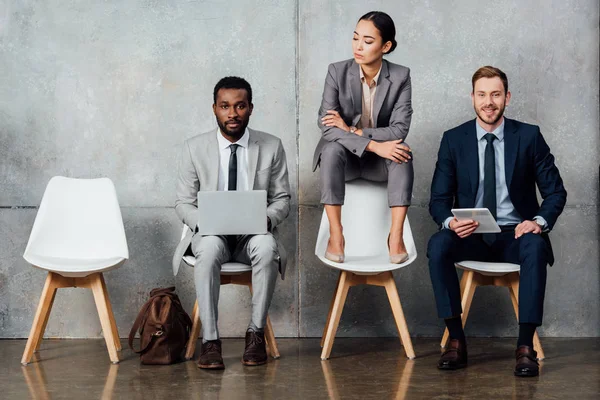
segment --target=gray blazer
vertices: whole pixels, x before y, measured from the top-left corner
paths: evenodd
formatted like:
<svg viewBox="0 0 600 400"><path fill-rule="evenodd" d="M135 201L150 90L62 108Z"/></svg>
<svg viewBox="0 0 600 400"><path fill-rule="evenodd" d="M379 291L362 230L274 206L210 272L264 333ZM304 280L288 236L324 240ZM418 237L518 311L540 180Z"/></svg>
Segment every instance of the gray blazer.
<svg viewBox="0 0 600 400"><path fill-rule="evenodd" d="M219 164L219 152L215 129L193 137L185 141L180 158L178 179L177 183L175 209L179 217L190 229L178 245L173 258L173 274L177 274L183 255L188 251L195 228L198 221L197 196L198 191L217 191ZM278 239L276 227L288 216L290 208L290 191L285 151L279 138L264 132L248 129L249 133L248 158L248 169L249 188L267 191L267 215L271 222L272 234ZM277 239L280 258L280 272L283 280L287 260L286 251Z"/></svg>
<svg viewBox="0 0 600 400"><path fill-rule="evenodd" d="M328 110L337 110L348 126L356 126L360 120L362 112L362 90L360 78L359 66L353 59L329 64L317 123L323 134L315 150L313 161L313 172L319 164L322 148L326 142L337 142L361 158L370 140L385 141L405 139L408 134L412 115L410 70L406 67L383 60L374 100L373 119L376 127L363 129L363 137L350 133L336 127L326 127L321 123L321 119Z"/></svg>

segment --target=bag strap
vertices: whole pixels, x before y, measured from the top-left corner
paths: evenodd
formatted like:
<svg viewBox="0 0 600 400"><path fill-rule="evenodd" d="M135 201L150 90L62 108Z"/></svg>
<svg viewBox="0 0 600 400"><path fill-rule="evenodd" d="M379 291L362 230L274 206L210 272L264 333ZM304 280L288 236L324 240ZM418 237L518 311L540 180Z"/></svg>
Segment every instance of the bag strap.
<svg viewBox="0 0 600 400"><path fill-rule="evenodd" d="M145 352L151 343L152 339L144 348L140 348L140 350L135 350L133 343L135 336L139 329L143 324L148 310L154 301L156 299L162 297L171 297L169 293L163 292L154 295L146 302L140 311L129 333L128 342L130 349L139 354ZM151 336L154 338L155 334ZM140 344L141 342L141 336L140 338Z"/></svg>

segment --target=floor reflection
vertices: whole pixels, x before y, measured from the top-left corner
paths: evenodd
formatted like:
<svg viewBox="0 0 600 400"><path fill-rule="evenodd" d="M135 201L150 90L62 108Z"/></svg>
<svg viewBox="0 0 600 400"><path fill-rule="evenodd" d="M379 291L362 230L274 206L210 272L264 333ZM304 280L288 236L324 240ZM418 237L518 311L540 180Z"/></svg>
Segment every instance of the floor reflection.
<svg viewBox="0 0 600 400"><path fill-rule="evenodd" d="M248 398L267 399L337 399L358 398L362 400L377 399L442 399L469 398L536 399L559 398L598 399L600 364L596 361L600 352L600 339L544 339L549 358L543 362L539 378L518 378L513 376L514 360L514 339L471 339L469 367L456 371L440 371L436 367L439 357L438 338L415 340L419 357L415 360L406 359L396 340L389 339L340 338L337 342L336 355L327 361L320 361L320 339L281 339L279 345L282 358L258 367L246 367L240 363L244 348L244 339L225 340L223 357L227 368L223 371L198 370L195 360L166 366L142 365L137 354L124 350L120 365L110 365L102 340L64 341L49 341L44 349L33 357L35 361L23 368L19 363L25 341L0 341L0 354L6 362L0 365L0 399L117 399L138 400L155 399L180 400L195 399L212 400Z"/></svg>
<svg viewBox="0 0 600 400"><path fill-rule="evenodd" d="M391 388L395 388L395 391L391 390L389 394L386 398L392 398L398 400L408 399L407 395L414 366L414 360L398 360L396 373L392 380ZM341 366L345 368L340 372L342 385L339 387L336 378L335 368L329 360L325 361L321 361L321 365L327 388L328 397L332 400L336 400L350 397L351 393L344 393L340 394L340 388L348 386L348 378L352 379L352 377L344 376L346 364ZM390 380L390 376L386 376L386 380Z"/></svg>
<svg viewBox="0 0 600 400"><path fill-rule="evenodd" d="M21 366L24 378L29 390L30 395L32 400L52 400L51 393L48 389L48 380L44 364L41 359L37 354L34 354L32 362L26 366ZM106 375L105 382L101 397L102 400L109 400L113 398L119 365L117 364L110 364ZM63 389L68 390L68 388Z"/></svg>

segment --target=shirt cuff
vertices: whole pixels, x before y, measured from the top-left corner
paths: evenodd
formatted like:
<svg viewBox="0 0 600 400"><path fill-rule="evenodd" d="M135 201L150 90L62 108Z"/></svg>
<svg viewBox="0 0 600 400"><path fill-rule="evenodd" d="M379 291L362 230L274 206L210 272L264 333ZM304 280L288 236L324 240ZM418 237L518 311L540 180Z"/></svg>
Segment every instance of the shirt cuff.
<svg viewBox="0 0 600 400"><path fill-rule="evenodd" d="M532 219L536 221L537 221L540 226L541 224L542 230L542 232L548 232L549 230L547 221L541 216L536 216Z"/></svg>
<svg viewBox="0 0 600 400"><path fill-rule="evenodd" d="M444 221L442 225L442 229L447 229L451 228L449 226L450 221L455 217L450 216L452 217L449 217L445 220Z"/></svg>

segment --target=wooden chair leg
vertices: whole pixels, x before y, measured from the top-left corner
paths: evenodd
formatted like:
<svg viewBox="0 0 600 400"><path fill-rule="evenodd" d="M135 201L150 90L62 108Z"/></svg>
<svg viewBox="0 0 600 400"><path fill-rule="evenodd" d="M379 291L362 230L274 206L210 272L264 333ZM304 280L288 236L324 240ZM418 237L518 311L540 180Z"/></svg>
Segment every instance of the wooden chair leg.
<svg viewBox="0 0 600 400"><path fill-rule="evenodd" d="M35 348L35 352L39 351L40 348L43 341L43 337L46 329L50 314L50 310L52 309L53 305L56 295L57 290L55 289L52 293L51 299L50 300L48 313L46 314L41 331L42 332L40 336L39 337L37 344Z"/></svg>
<svg viewBox="0 0 600 400"><path fill-rule="evenodd" d="M34 319L33 323L22 358L21 363L26 366L31 360L35 349L43 336L44 324L50 313L53 300L56 291L55 276L56 274L49 272L47 276Z"/></svg>
<svg viewBox="0 0 600 400"><path fill-rule="evenodd" d="M200 333L201 325L199 316L199 312L198 301L196 300L194 304L191 318L193 323L188 342L186 348L186 352L185 357L187 361L193 358L196 346L197 341Z"/></svg>
<svg viewBox="0 0 600 400"><path fill-rule="evenodd" d="M475 275L474 271L464 270L463 275L461 281L461 300L462 313L461 315L463 328L466 324L466 322L470 308L474 294L477 285L475 279ZM447 328L446 328L440 345L442 348L446 348L449 337L449 332Z"/></svg>
<svg viewBox="0 0 600 400"><path fill-rule="evenodd" d="M346 271L342 271L338 285L336 289L336 296L331 316L329 320L327 330L321 355L321 359L325 360L329 358L335 336L339 323L350 285L350 273Z"/></svg>
<svg viewBox="0 0 600 400"><path fill-rule="evenodd" d="M115 344L115 339L113 335L113 330L109 315L109 299L106 295L106 290L101 273L91 275L88 279L89 285L92 290L102 329L109 354L111 362L115 364L119 362L117 351Z"/></svg>
<svg viewBox="0 0 600 400"><path fill-rule="evenodd" d="M516 276L510 279L510 284L509 289L513 306L517 320L519 320L519 309L518 305L519 287L519 281L518 276L514 275ZM537 353L538 360L544 360L545 356L540 340L539 336L536 329L533 340L534 349Z"/></svg>
<svg viewBox="0 0 600 400"><path fill-rule="evenodd" d="M395 282L392 273L388 271L384 273L388 276L384 278L384 284L394 317L401 341L405 351L406 355L409 359L413 359L416 357L414 351L403 311Z"/></svg>
<svg viewBox="0 0 600 400"><path fill-rule="evenodd" d="M270 356L276 359L280 358L280 354L277 345L274 333L271 322L269 316L267 316L265 329L264 329L267 348L269 350Z"/></svg>
<svg viewBox="0 0 600 400"><path fill-rule="evenodd" d="M101 278L104 294L107 300L108 299L107 303L107 307L112 334L115 342L115 347L117 351L121 351L122 349L120 338L111 302L110 303L107 287L104 278L103 274L100 274L100 280Z"/></svg>
<svg viewBox="0 0 600 400"><path fill-rule="evenodd" d="M339 284L342 272L341 270L338 276L338 277L336 285L336 292L333 293L329 309L328 314L324 328L320 345L322 347L324 346L324 342L326 334L329 324L337 292L337 288Z"/></svg>

